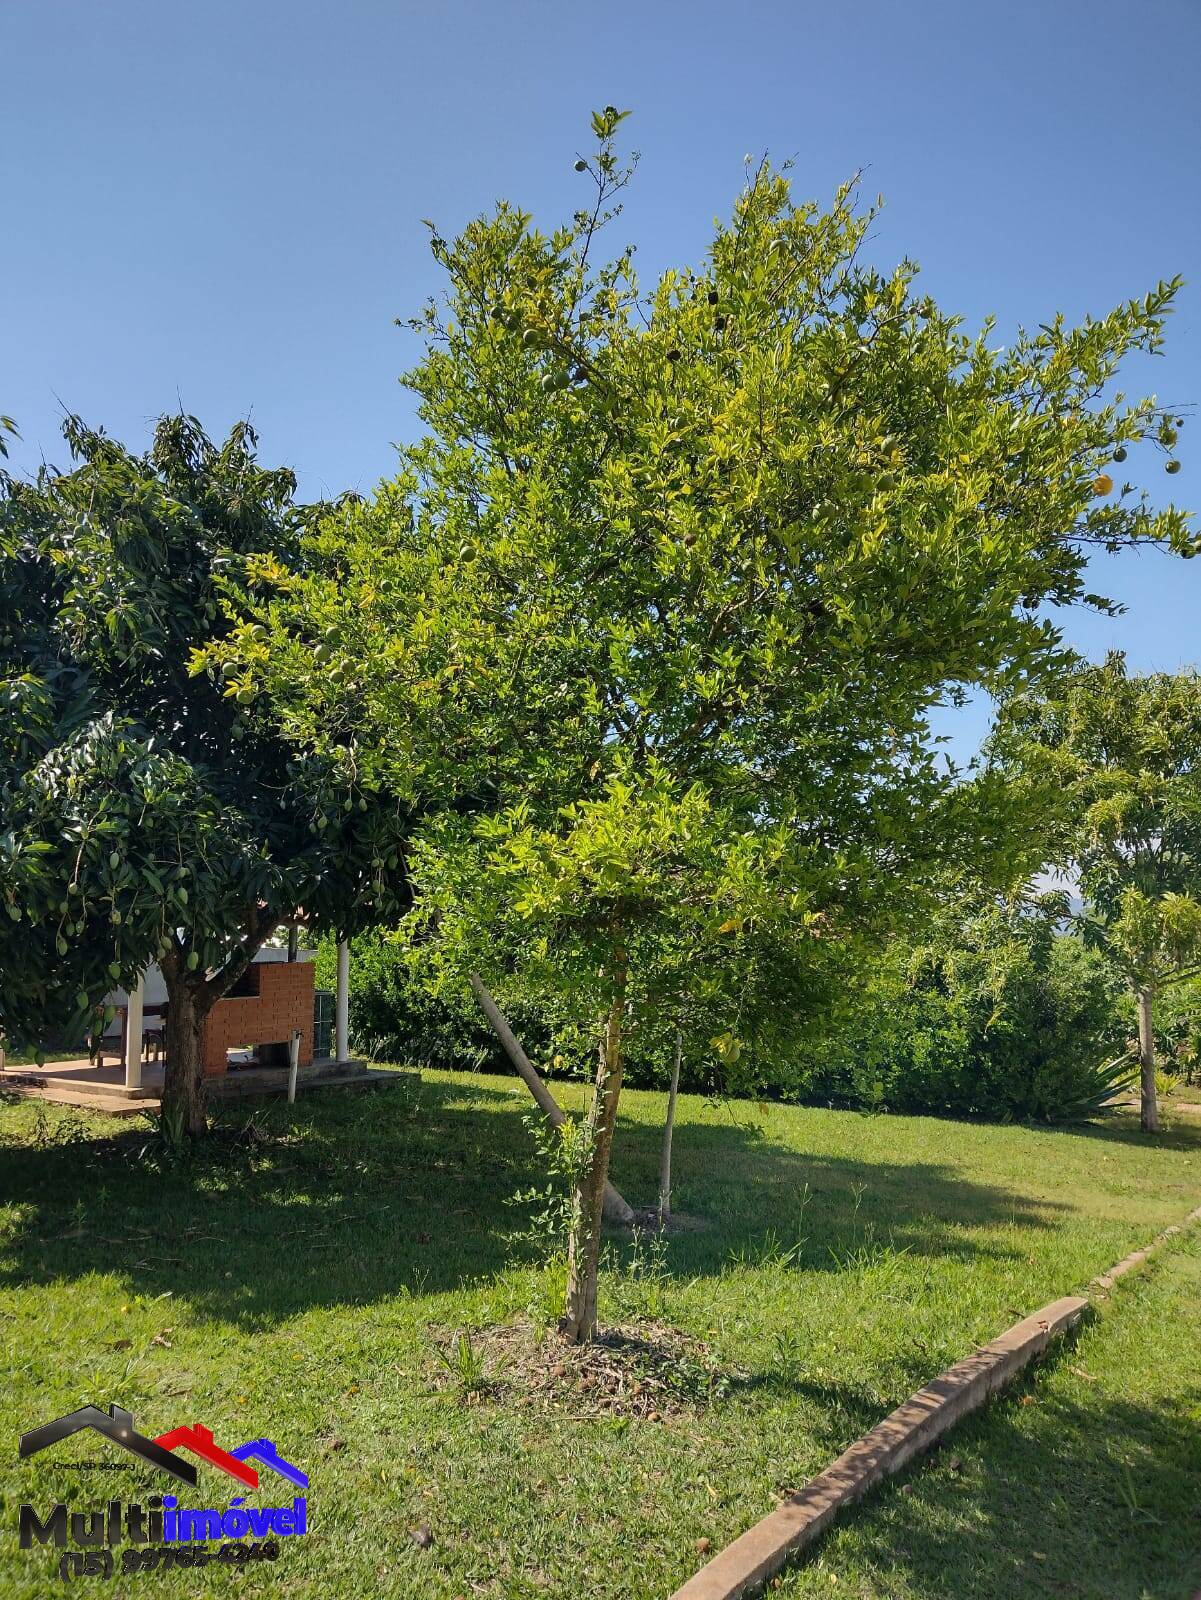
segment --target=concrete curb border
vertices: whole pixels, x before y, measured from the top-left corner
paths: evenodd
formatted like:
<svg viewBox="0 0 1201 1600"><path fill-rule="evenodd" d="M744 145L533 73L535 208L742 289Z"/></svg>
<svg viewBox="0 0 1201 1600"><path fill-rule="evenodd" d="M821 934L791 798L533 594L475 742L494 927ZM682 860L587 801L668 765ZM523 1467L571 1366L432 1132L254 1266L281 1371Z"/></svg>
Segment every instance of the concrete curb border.
<svg viewBox="0 0 1201 1600"><path fill-rule="evenodd" d="M983 1406L991 1394L1003 1387L1055 1338L1076 1326L1089 1305L1088 1296L1070 1296L1051 1302L933 1380L852 1445L836 1461L723 1550L675 1591L670 1600L735 1600L766 1582L791 1558L817 1539L843 1508L851 1504L926 1449L965 1416ZM1163 1243L1201 1221L1201 1206L1089 1283L1089 1293L1102 1299L1116 1281L1145 1262Z"/></svg>
<svg viewBox="0 0 1201 1600"><path fill-rule="evenodd" d="M1005 1384L1056 1336L1075 1325L1089 1304L1084 1297L1072 1296L1050 1303L935 1379L893 1412L788 1500L732 1543L674 1593L672 1600L734 1600L772 1577L787 1559L815 1540L842 1510L926 1448L967 1414L982 1406L991 1393Z"/></svg>
<svg viewBox="0 0 1201 1600"><path fill-rule="evenodd" d="M1089 1281L1089 1291L1097 1298L1103 1298L1116 1281L1144 1263L1169 1239L1182 1233L1201 1221L1201 1205L1191 1212L1179 1223L1171 1225L1158 1234L1148 1245L1131 1253L1104 1273Z"/></svg>

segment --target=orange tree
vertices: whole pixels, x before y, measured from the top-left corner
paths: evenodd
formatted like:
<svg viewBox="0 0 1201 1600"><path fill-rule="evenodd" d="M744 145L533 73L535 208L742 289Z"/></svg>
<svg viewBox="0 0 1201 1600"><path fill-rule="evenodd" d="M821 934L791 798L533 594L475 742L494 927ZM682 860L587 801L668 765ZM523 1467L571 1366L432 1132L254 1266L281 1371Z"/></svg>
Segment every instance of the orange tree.
<svg viewBox="0 0 1201 1600"><path fill-rule="evenodd" d="M162 419L149 454L140 457L70 418L64 430L75 464L66 472L44 469L33 483L0 474L0 889L0 1028L37 1039L56 1021L84 1029L104 993L158 960L167 986L165 1107L181 1129L202 1129L200 1041L205 1018L275 928L288 921L344 932L379 914L396 914L406 897L398 853L407 835L407 812L374 784L371 765L351 745L317 750L280 738L267 700L244 666L267 636L258 618L270 596L300 572L303 514L293 505L293 476L256 465L253 434L242 424L217 448L190 417Z"/></svg>
<svg viewBox="0 0 1201 1600"><path fill-rule="evenodd" d="M315 536L321 569L279 612L265 670L297 739L356 738L376 750L400 796L434 780L430 733L438 731L437 785L490 797L478 826L444 825L427 834L422 856L432 923L481 966L508 949L526 981L588 1028L596 1064L585 1157L576 1182L564 1331L579 1340L595 1328L600 1212L628 1039L652 1022L666 985L675 1008L700 994L713 1051L734 1058L764 1018L787 1016L791 982L830 944L885 925L948 870L1019 864L1021 821L940 773L928 711L978 685L995 692L1060 664L1059 638L1041 608L1106 602L1085 590L1087 546L1149 541L1185 548L1185 518L1113 488L1104 466L1160 422L1153 404L1106 397L1122 355L1157 348L1176 284L1073 329L1058 319L999 350L990 326L974 339L920 291L911 263L881 274L862 259L868 223L846 188L828 210L793 202L785 175L755 169L703 261L640 288L629 251L600 262L598 240L630 175L613 148L620 115L612 106L595 115L596 150L576 162L590 202L550 235L509 204L432 247L449 287L416 321L428 350L409 377L426 431L372 502L342 508ZM330 667L314 678L302 642L317 617L334 629Z"/></svg>

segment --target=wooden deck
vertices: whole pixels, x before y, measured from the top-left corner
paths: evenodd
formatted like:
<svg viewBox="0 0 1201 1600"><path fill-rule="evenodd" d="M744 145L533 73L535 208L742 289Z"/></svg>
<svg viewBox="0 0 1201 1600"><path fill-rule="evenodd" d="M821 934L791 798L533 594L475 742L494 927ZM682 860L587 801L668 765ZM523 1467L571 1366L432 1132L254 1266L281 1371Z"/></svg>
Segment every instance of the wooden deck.
<svg viewBox="0 0 1201 1600"><path fill-rule="evenodd" d="M0 1091L99 1113L127 1117L160 1110L163 1073L161 1064L143 1064L141 1088L127 1089L122 1068L115 1065L99 1067L85 1059L46 1063L42 1066L9 1066L0 1076ZM325 1087L364 1089L396 1084L406 1074L370 1068L359 1059L319 1058L297 1069L297 1094ZM203 1079L204 1092L210 1099L223 1101L287 1094L287 1067L233 1066L225 1074Z"/></svg>

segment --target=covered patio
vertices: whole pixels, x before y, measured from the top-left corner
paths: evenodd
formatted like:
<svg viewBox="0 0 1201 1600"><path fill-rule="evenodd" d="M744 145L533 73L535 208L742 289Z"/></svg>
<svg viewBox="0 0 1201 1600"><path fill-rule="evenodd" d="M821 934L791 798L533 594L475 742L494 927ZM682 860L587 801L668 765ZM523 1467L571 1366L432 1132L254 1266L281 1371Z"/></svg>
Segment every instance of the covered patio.
<svg viewBox="0 0 1201 1600"><path fill-rule="evenodd" d="M247 971L245 979L215 1005L206 1022L203 1045L204 1091L210 1099L225 1100L327 1086L365 1087L397 1079L394 1073L372 1070L350 1054L348 1037L349 945L338 944L332 1027L316 1015L311 951L264 949ZM106 997L115 1014L95 1058L69 1058L32 1065L2 1066L0 1087L22 1095L126 1117L159 1108L164 1075L163 1034L166 992L158 968L151 966L128 993L119 990Z"/></svg>

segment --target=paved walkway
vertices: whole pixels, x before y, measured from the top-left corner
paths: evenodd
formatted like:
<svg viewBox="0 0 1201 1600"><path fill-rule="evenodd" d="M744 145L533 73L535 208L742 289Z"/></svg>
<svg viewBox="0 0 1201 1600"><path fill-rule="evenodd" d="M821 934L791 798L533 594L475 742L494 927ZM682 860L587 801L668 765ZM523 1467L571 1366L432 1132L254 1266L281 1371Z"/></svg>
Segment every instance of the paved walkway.
<svg viewBox="0 0 1201 1600"><path fill-rule="evenodd" d="M86 1059L7 1067L0 1075L0 1091L115 1116L129 1117L160 1110L163 1069L161 1064L144 1064L143 1083L139 1091L125 1088L123 1070L116 1066L98 1067ZM297 1093L320 1087L372 1088L400 1082L407 1074L368 1068L363 1061L354 1059L338 1062L326 1058L297 1069ZM245 1066L204 1080L204 1091L210 1099L223 1100L286 1094L288 1073L286 1067Z"/></svg>

